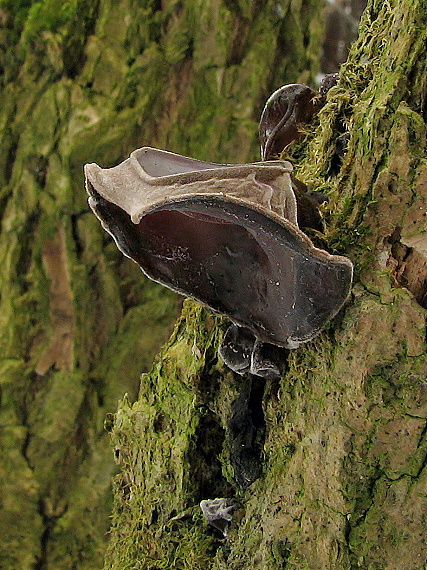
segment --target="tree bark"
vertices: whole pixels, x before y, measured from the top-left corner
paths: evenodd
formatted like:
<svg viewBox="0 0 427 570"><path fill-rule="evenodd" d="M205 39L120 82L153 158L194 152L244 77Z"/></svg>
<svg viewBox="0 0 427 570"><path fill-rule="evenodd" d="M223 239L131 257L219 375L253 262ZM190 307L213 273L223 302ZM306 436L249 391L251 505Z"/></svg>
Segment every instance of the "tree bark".
<svg viewBox="0 0 427 570"><path fill-rule="evenodd" d="M113 435L118 460L126 459L127 468L119 475L116 520L106 564L119 568L165 566L205 567L206 558L214 556L211 544L217 544L201 524L187 526L178 549L170 534L161 532L164 552L149 537L155 527L166 528L174 510L178 513L211 492L235 493L230 471L227 481L220 471L229 464L222 446L229 407L241 384L217 362L216 347L222 329L208 311L188 302L171 340L149 376L144 376L138 407L130 408L138 393L141 372L151 369L153 356L169 335L182 302L175 295L145 279L136 266L121 256L87 207L82 171L83 163L96 161L106 168L121 161L135 148L148 144L209 161L244 162L258 159L257 124L261 108L270 91L286 82L313 82L322 32L321 3L260 0L249 2L99 0L78 0L69 3L0 1L1 126L0 190L1 218L0 263L1 310L0 317L1 375L0 442L3 460L0 465L0 567L7 569L90 569L102 567L112 506L111 478L116 470L103 419L116 410L118 399L128 394L117 414ZM120 546L119 503L126 494L124 513L134 512L121 526L127 540ZM212 411L207 402L218 402L217 390L224 394L224 402ZM136 426L149 434L147 441L134 439ZM146 511L140 513L140 492L145 497ZM147 521L154 524L147 535Z"/></svg>
<svg viewBox="0 0 427 570"><path fill-rule="evenodd" d="M288 354L287 371L279 383L266 382L261 406L264 422L259 420L261 402L249 404L254 378L240 378L227 371L216 356L221 334L218 319L193 303L187 303L172 336L156 360L152 371L142 377L139 399L134 405L122 400L111 433L123 470L117 480L113 526L105 568L157 568L274 569L284 568L421 570L426 564L427 471L426 466L427 365L426 348L426 209L427 203L426 138L426 51L427 7L422 0L370 1L363 15L358 37L342 70L339 85L331 90L315 131L292 151L298 177L314 188L320 188L331 197L325 209L325 239L330 250L349 255L356 267L352 298L339 316L316 340ZM245 421L239 425L257 431L250 441L255 467L262 462L260 477L245 489L236 484L236 472L243 467L236 457L236 402L246 402ZM198 501L219 496L234 498L238 504L226 541L204 521ZM336 138L348 130L351 139L337 175Z"/></svg>

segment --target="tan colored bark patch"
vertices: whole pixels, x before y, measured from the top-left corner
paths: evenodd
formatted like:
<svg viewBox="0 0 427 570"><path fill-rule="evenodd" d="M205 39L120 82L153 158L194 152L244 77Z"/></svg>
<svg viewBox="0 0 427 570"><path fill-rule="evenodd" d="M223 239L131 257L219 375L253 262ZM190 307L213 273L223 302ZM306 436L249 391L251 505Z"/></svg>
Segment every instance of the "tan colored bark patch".
<svg viewBox="0 0 427 570"><path fill-rule="evenodd" d="M38 362L36 368L36 374L43 375L53 366L59 370L71 371L73 366L74 331L75 327L75 314L67 262L65 235L64 229L60 227L54 239L45 243L43 248L42 257L44 267L49 280L50 319L53 330L50 345Z"/></svg>
<svg viewBox="0 0 427 570"><path fill-rule="evenodd" d="M416 196L406 210L404 223L400 233L399 240L392 244L391 253L393 257L390 261L396 281L411 291L417 301L423 308L427 309L427 191L427 166L424 160L419 169L415 186Z"/></svg>
<svg viewBox="0 0 427 570"><path fill-rule="evenodd" d="M422 253L426 251L424 247L420 251L416 246L409 247L401 241L396 244L392 250L395 267L393 272L397 282L412 292L416 300L422 307L427 309L427 255ZM409 239L408 237L407 243L413 243Z"/></svg>

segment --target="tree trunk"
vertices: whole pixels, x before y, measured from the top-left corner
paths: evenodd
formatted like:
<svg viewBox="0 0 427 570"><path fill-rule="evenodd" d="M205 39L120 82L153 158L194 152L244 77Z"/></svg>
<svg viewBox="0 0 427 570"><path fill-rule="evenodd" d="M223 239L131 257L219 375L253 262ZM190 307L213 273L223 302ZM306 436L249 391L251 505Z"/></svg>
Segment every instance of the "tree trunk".
<svg viewBox="0 0 427 570"><path fill-rule="evenodd" d="M313 188L319 187L331 197L325 211L325 237L329 250L349 255L356 267L352 298L331 325L312 342L289 353L286 373L280 382L267 382L264 388L255 377L236 377L216 358L222 324L206 310L188 301L172 336L156 360L152 372L143 376L138 400L133 406L123 399L116 416L111 435L123 469L117 480L113 526L105 568L151 568L279 569L288 568L420 570L426 566L426 519L427 513L426 426L427 405L426 310L427 251L426 232L427 181L426 142L426 48L427 8L423 0L370 1L363 15L358 38L342 68L339 85L330 92L317 129L292 153L298 176ZM198 502L217 497L234 498L238 505L226 540L204 520ZM336 138L348 131L351 137L341 167L336 155ZM260 477L248 486L236 484L243 471Z"/></svg>
<svg viewBox="0 0 427 570"><path fill-rule="evenodd" d="M131 403L137 398L141 372L150 370L153 357L170 334L182 301L175 295L146 279L135 265L122 257L87 207L82 174L83 163L96 161L106 168L123 160L133 149L147 144L214 162L244 162L258 159L257 124L263 102L273 89L288 81L313 82L322 33L321 2L254 0L250 2L183 1L77 0L70 2L0 0L1 125L0 192L1 216L0 265L1 308L0 331L1 362L0 441L2 453L0 498L0 567L7 569L92 569L102 567L112 506L111 479L116 468L104 423L126 392ZM242 383L217 362L216 347L222 330L209 312L189 302L164 352L142 384L141 397L133 411L125 399L115 422L114 439L137 443L128 448L116 443L116 459L128 458L119 482L115 520L107 566L125 568L125 557L133 567L173 566L203 567L218 544L199 520L178 529L179 545L166 528L172 512L194 507L194 502L212 493L234 493L232 474L227 478L220 473L229 463L223 444L230 404ZM134 427L147 431L147 440L135 439ZM121 527L127 540L119 546ZM177 562L165 562L173 551ZM126 520L118 521L120 510Z"/></svg>

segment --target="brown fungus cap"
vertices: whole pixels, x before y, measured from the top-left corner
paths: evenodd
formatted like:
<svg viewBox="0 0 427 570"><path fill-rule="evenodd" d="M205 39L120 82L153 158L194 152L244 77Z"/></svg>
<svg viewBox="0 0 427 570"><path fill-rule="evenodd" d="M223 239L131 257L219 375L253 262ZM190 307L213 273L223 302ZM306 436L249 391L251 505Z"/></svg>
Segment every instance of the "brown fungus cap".
<svg viewBox="0 0 427 570"><path fill-rule="evenodd" d="M239 325L247 327L261 341L291 348L311 339L338 311L348 296L352 277L352 263L345 257L331 255L323 250L317 249L297 225L297 203L291 181L291 164L283 160L241 165L222 165L204 162L148 147L144 147L133 152L127 160L113 168L103 169L94 163L85 166L86 183L90 206L123 253L135 261L149 277L178 292L202 302Z"/></svg>
<svg viewBox="0 0 427 570"><path fill-rule="evenodd" d="M289 84L278 89L268 98L260 118L259 133L261 145L261 156L263 160L268 160L279 156L282 151L291 143L299 138L303 126L311 122L314 116L324 104L324 100L318 92L303 84Z"/></svg>

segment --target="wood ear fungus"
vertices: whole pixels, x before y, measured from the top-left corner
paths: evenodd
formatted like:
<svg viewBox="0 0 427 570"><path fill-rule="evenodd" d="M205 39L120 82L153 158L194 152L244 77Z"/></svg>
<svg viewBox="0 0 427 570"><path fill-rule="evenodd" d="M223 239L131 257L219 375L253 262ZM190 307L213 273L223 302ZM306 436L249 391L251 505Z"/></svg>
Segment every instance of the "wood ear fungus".
<svg viewBox="0 0 427 570"><path fill-rule="evenodd" d="M275 91L268 99L263 110L260 121L259 130L262 160L269 160L273 158L277 158L287 145L299 138L302 126L311 122L314 116L324 104L324 100L318 92L303 84L290 84L282 87Z"/></svg>
<svg viewBox="0 0 427 570"><path fill-rule="evenodd" d="M268 98L261 115L259 127L259 133L261 145L261 154L262 160L268 160L279 157L282 151L290 144L300 137L302 128L312 122L313 118L325 104L328 91L337 84L339 77L338 73L324 75L318 92L303 84L289 84L278 89Z"/></svg>
<svg viewBox="0 0 427 570"><path fill-rule="evenodd" d="M227 317L234 323L249 330L260 341L291 349L311 339L338 311L348 296L352 278L352 264L348 258L332 255L315 247L309 238L299 229L297 217L298 204L291 178L292 165L285 161L269 161L240 165L224 165L204 162L148 147L133 152L127 160L113 168L103 169L94 163L85 166L86 185L90 206L123 253L135 261L149 277L182 294L194 298Z"/></svg>

